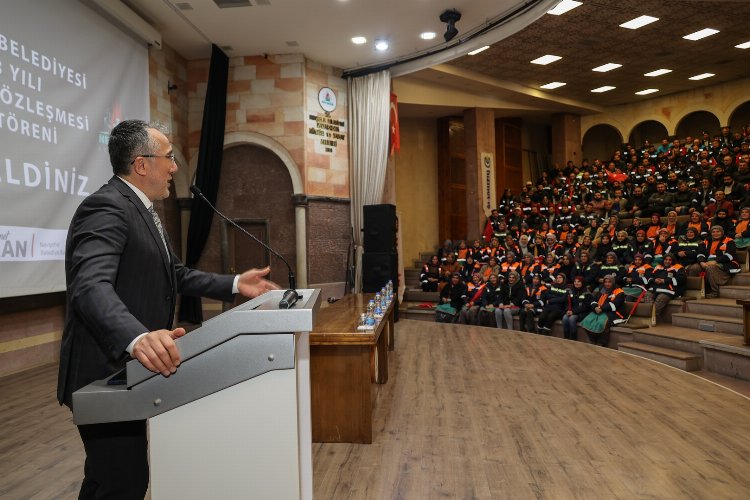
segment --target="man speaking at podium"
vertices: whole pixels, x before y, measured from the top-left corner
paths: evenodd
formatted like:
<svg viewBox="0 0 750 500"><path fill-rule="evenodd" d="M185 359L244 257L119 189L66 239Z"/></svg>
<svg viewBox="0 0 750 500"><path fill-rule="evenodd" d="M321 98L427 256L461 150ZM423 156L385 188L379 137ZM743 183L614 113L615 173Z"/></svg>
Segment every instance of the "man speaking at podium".
<svg viewBox="0 0 750 500"><path fill-rule="evenodd" d="M60 403L72 408L72 393L87 384L105 378L122 369L131 357L140 361L145 367L166 377L175 372L181 361L174 339L186 334L183 328L172 328L177 293L229 301L236 292L253 298L279 286L263 278L271 269L252 269L238 276L212 274L185 268L172 252L169 240L153 207L153 201L169 197L169 185L177 168L170 142L163 132L143 121L129 120L120 123L111 132L108 148L114 175L109 182L82 202L71 221L66 246L67 312L61 347L57 397ZM78 426L86 453L84 476L79 498L144 498L149 479L145 420Z"/></svg>

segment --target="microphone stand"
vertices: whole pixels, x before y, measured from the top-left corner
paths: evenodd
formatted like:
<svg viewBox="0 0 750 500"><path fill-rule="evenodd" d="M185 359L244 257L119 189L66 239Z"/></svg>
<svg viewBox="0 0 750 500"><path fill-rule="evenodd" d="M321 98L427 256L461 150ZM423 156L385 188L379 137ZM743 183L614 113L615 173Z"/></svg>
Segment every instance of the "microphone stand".
<svg viewBox="0 0 750 500"><path fill-rule="evenodd" d="M296 281L294 273L291 266L284 257L268 245L247 231L217 209L207 198L197 186L191 185L189 189L196 196L205 202L214 212L241 232L252 239L277 257L286 264L288 271L289 288L285 292L279 304L279 309L287 309L292 308L301 297L296 290Z"/></svg>

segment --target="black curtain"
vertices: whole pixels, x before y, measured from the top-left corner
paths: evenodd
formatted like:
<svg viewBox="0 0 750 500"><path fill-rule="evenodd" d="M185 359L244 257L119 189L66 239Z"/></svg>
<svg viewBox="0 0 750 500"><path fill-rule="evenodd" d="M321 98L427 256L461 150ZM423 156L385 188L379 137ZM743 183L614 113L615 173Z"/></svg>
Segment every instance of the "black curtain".
<svg viewBox="0 0 750 500"><path fill-rule="evenodd" d="M195 184L213 204L216 204L222 163L225 126L226 105L229 59L218 46L212 44L212 51L203 116ZM214 214L210 207L200 200L194 200L191 209L187 240L186 265L191 268L196 265L206 244ZM202 311L200 298L194 297L182 296L178 320L197 324L202 322Z"/></svg>

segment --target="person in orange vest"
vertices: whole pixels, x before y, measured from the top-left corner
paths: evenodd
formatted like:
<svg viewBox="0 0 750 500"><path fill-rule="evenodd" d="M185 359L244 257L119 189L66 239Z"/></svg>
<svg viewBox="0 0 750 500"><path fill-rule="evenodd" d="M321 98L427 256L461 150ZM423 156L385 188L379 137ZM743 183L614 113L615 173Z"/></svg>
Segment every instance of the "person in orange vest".
<svg viewBox="0 0 750 500"><path fill-rule="evenodd" d="M513 316L518 315L521 309L522 303L526 297L526 289L519 275L516 271L511 271L508 276L506 282L502 284L499 304L495 311L496 324L498 328L502 328L504 319L507 329L513 330Z"/></svg>
<svg viewBox="0 0 750 500"><path fill-rule="evenodd" d="M481 268L480 273L483 281L487 282L492 274L498 275L501 270L500 266L497 262L497 258L495 256L491 256L486 264Z"/></svg>
<svg viewBox="0 0 750 500"><path fill-rule="evenodd" d="M516 253L512 251L508 251L506 254L505 259L500 265L500 279L502 280L507 279L509 273L513 271L519 271L521 267L521 262L516 261Z"/></svg>
<svg viewBox="0 0 750 500"><path fill-rule="evenodd" d="M663 263L654 268L648 283L648 291L643 300L643 303L654 302L655 314L658 319L670 300L680 297L685 292L687 279L687 274L684 267L678 262L674 254L670 253L665 255Z"/></svg>
<svg viewBox="0 0 750 500"><path fill-rule="evenodd" d="M564 338L570 340L577 341L577 321L584 318L591 310L592 295L585 286L585 278L582 276L576 276L573 280L573 286L568 291L568 296L567 307L562 319Z"/></svg>
<svg viewBox="0 0 750 500"><path fill-rule="evenodd" d="M486 286L497 286L497 275L493 273L490 276L487 281L476 287L467 294L467 300L465 305L458 312L457 322L460 324L469 324L474 325L478 324L478 315L480 307L480 302L485 290ZM495 284L492 285L493 280Z"/></svg>
<svg viewBox="0 0 750 500"><path fill-rule="evenodd" d="M580 325L587 331L590 342L604 347L608 347L611 326L625 321L626 316L625 309L625 295L624 291L616 286L616 279L615 275L606 275L603 280L603 284L598 293L594 295L594 299L591 303L592 310ZM594 322L599 323L599 328L592 329L591 324Z"/></svg>
<svg viewBox="0 0 750 500"><path fill-rule="evenodd" d="M736 273L740 272L740 266L736 259L737 252L735 243L732 239L726 236L722 227L717 225L710 228L710 239L704 242L705 254L698 256L700 266L705 274L704 279L706 293L705 298L715 298L719 297L719 287L727 284L731 276Z"/></svg>
<svg viewBox="0 0 750 500"><path fill-rule="evenodd" d="M532 279L531 285L526 288L526 298L522 301L522 305L519 312L520 330L526 332L536 332L534 317L541 313L544 303L542 298L548 288L542 283L540 274L535 274Z"/></svg>
<svg viewBox="0 0 750 500"><path fill-rule="evenodd" d="M537 333L543 335L550 335L552 327L555 321L561 319L567 308L568 303L567 278L565 273L556 273L554 282L549 285L548 289L542 297L545 302L537 322Z"/></svg>
<svg viewBox="0 0 750 500"><path fill-rule="evenodd" d="M643 254L635 254L633 263L626 267L622 276L621 280L625 293L631 297L638 297L644 292L649 284L650 279L654 269L649 263L645 262Z"/></svg>
<svg viewBox="0 0 750 500"><path fill-rule="evenodd" d="M740 217L735 226L733 238L738 249L743 249L750 246L750 207L745 207L740 210Z"/></svg>
<svg viewBox="0 0 750 500"><path fill-rule="evenodd" d="M420 277L421 289L426 292L433 292L438 291L438 286L442 273L439 256L433 255L428 262L424 264Z"/></svg>

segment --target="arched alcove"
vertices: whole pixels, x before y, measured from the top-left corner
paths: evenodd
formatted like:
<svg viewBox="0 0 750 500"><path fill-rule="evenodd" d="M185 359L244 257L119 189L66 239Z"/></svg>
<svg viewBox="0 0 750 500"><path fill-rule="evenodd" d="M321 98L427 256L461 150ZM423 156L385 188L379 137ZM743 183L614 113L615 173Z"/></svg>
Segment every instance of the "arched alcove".
<svg viewBox="0 0 750 500"><path fill-rule="evenodd" d="M230 132L225 135L224 142L224 152L234 147L244 145L253 145L270 153L277 158L286 170L286 178L290 179L291 189L290 203L293 203L295 214L293 229L294 253L297 257L289 263L296 269L297 288L305 288L308 284L308 268L307 263L308 255L307 220L306 216L307 208L304 186L299 168L287 149L273 138L254 132ZM194 179L197 163L197 153L190 160L190 178ZM281 284L286 284L284 279Z"/></svg>
<svg viewBox="0 0 750 500"><path fill-rule="evenodd" d="M236 221L246 230L279 252L294 268L296 255L295 242L295 211L292 180L283 162L273 151L255 144L239 144L224 149L218 198L216 204L219 211ZM222 272L239 272L251 267L262 267L270 264L272 269L270 278L285 287L287 283L287 268L275 257L267 258L265 250L232 227L215 224L201 259L220 257L222 265Z"/></svg>
<svg viewBox="0 0 750 500"><path fill-rule="evenodd" d="M588 129L585 133L582 140L582 158L587 158L591 162L595 159L599 159L603 161L609 160L615 151L621 149L623 141L622 135L613 125L607 124L598 124Z"/></svg>
<svg viewBox="0 0 750 500"><path fill-rule="evenodd" d="M660 144L661 140L669 137L669 133L667 127L663 124L655 120L645 120L634 126L628 137L628 142L636 148L640 148L647 139L652 144Z"/></svg>
<svg viewBox="0 0 750 500"><path fill-rule="evenodd" d="M744 127L750 124L750 99L735 108L732 112L728 123L731 127L733 132L741 131L742 127Z"/></svg>
<svg viewBox="0 0 750 500"><path fill-rule="evenodd" d="M708 111L701 110L692 112L687 114L678 122L676 129L676 134L678 138L683 139L688 136L695 138L701 136L702 131L708 131L711 136L720 133L720 122L716 115Z"/></svg>

